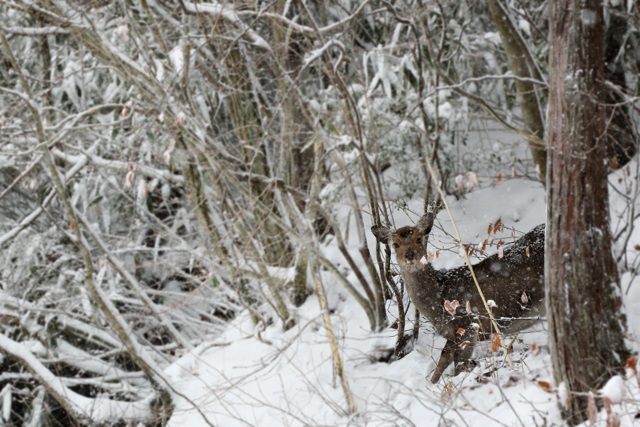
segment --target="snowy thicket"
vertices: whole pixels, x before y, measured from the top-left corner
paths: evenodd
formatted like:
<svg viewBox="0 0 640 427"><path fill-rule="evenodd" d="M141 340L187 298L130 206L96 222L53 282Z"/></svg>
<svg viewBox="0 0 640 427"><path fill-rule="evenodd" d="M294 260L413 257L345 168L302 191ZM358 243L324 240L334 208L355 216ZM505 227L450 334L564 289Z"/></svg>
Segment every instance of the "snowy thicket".
<svg viewBox="0 0 640 427"><path fill-rule="evenodd" d="M372 224L406 225L435 203L437 185L456 203L454 214L465 216L464 253L483 244L478 231L499 221L521 233L544 221L544 192L527 148L529 135L517 104L515 81L524 79L511 72L488 6L476 1L344 1L206 2L180 0L54 1L2 0L0 8L0 425L184 425L197 422L263 425L359 424L423 425L402 411L421 403L429 414L440 404L443 426L464 405L457 382L426 389L424 380L443 343L425 323L419 335L413 309L384 248L377 245L368 230ZM637 172L629 165L616 175L613 229L625 293L638 295L635 276L640 260L636 227ZM505 3L505 12L519 33L542 80L547 72L547 3L522 0ZM610 4L610 15L627 14L628 22L616 60L627 74L627 88L636 86L637 5ZM431 248L439 268L456 264L460 247L446 224ZM545 347L540 326L514 348L525 358L533 345ZM534 363L532 382L550 381L544 347ZM616 83L622 105L635 105L635 93ZM545 109L545 81L524 77L539 89L539 109ZM297 395L282 382L295 380L307 390ZM544 409L558 420L555 396ZM488 414L491 409L483 403L473 411ZM225 419L209 417L223 407ZM244 404L261 410L248 416ZM618 382L607 389L620 396ZM275 417L266 424L256 417Z"/></svg>

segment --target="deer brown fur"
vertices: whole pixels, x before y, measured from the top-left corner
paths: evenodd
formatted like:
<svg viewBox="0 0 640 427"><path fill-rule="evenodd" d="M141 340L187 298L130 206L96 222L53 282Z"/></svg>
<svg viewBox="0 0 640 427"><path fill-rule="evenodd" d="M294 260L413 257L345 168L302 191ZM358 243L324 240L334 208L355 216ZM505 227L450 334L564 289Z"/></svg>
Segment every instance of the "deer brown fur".
<svg viewBox="0 0 640 427"><path fill-rule="evenodd" d="M455 362L455 375L470 368L470 358L477 340L489 339L495 330L492 325L469 269L467 265L447 270L435 270L430 263L421 264L422 257L427 258L426 243L435 218L434 214L428 213L413 226L403 227L393 231L383 226L372 226L372 232L381 243L394 246L397 261L407 290L413 302L420 312L447 341L431 380L435 384L449 364ZM487 301L492 300L498 305L491 310L503 334L515 333L533 325L544 312L544 241L545 227L542 223L513 243L505 247L502 259L495 254L472 266ZM454 316L444 308L446 301L458 301L459 305ZM473 313L467 313L467 301Z"/></svg>

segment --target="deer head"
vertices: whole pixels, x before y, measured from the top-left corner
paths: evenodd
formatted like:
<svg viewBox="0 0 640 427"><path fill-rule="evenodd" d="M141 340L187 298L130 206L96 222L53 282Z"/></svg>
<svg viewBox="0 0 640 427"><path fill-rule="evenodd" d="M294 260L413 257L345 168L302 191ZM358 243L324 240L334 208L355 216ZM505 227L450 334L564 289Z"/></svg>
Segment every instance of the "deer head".
<svg viewBox="0 0 640 427"><path fill-rule="evenodd" d="M432 228L435 217L435 214L430 212L421 217L418 221L415 226L408 226L400 228L392 232L388 227L376 225L371 228L374 235L380 243L392 245L395 251L397 263L402 270L417 268L422 268L420 261L422 258L427 256L426 247L428 236Z"/></svg>

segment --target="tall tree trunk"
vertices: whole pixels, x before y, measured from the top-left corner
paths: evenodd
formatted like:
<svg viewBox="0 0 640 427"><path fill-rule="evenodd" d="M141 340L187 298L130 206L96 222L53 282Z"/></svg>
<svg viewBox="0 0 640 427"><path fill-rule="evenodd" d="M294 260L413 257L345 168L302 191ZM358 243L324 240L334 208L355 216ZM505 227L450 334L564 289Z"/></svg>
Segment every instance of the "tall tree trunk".
<svg viewBox="0 0 640 427"><path fill-rule="evenodd" d="M611 250L607 180L607 165L603 161L605 150L604 66L602 6L601 0L551 0L550 5L550 97L548 114L549 132L547 195L548 216L545 261L545 280L550 342L556 384L564 383L569 391L571 400L563 413L571 426L587 419L587 397L575 394L599 388L612 374L624 355L623 329L617 314L616 286L620 282Z"/></svg>
<svg viewBox="0 0 640 427"><path fill-rule="evenodd" d="M280 107L281 117L280 140L282 157L281 164L281 172L286 184L297 188L306 193L310 188L310 182L315 171L314 166L314 151L310 148L302 150L313 134L312 129L304 114L295 88L291 87L290 79L279 76ZM302 65L303 54L301 50L300 35L288 33L287 28L283 23L273 22L274 50L283 71L292 75L295 80L299 82L303 77L299 75ZM300 246L296 258L292 300L296 306L302 306L311 290L307 287L307 276L309 253L306 247ZM300 211L304 212L305 208L309 209L308 215L313 221L316 217L315 209L306 206L305 200L297 198L296 202ZM283 12L287 6L296 7L283 0L279 0L276 6L279 12Z"/></svg>
<svg viewBox="0 0 640 427"><path fill-rule="evenodd" d="M517 77L541 79L537 69L531 69L529 64L533 64L526 46L517 30L513 24L506 10L499 0L488 0L491 12L505 50L511 72ZM546 178L546 169L547 165L546 152L543 141L544 135L544 124L535 86L531 81L516 80L515 84L518 96L518 100L526 130L538 139L529 141L530 148L533 160L539 169L539 177L544 182Z"/></svg>
<svg viewBox="0 0 640 427"><path fill-rule="evenodd" d="M240 50L238 46L232 46L224 62L227 82L235 91L225 98L225 105L234 127L234 132L242 147L242 153L247 171L260 177L272 177L268 162L266 148L262 140L264 134L260 120L259 108L254 99L250 77ZM288 266L292 260L292 252L288 240L280 228L264 214L257 209L255 213L258 230L261 234L265 254L268 262L273 265L282 266ZM254 197L274 212L278 211L273 193L264 183L251 183L251 191Z"/></svg>

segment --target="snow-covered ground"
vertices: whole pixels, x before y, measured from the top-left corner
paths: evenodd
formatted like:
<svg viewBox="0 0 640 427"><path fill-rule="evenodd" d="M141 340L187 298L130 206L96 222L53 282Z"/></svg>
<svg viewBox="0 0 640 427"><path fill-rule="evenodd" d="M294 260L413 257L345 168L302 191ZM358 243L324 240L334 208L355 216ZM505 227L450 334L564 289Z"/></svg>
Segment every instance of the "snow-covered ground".
<svg viewBox="0 0 640 427"><path fill-rule="evenodd" d="M176 392L176 408L169 423L171 427L290 426L563 426L552 374L545 322L519 334L511 356L515 370L509 368L502 353L492 353L490 343L481 343L474 354L479 364L472 372L451 377L452 367L435 386L428 381L445 340L433 334L428 323L422 322L420 335L413 351L399 361L385 362L394 346L396 335L394 328L372 334L365 312L329 273L322 273L334 327L350 388L359 410L350 415L339 379L336 374L318 300L314 294L296 311L297 325L284 333L279 323L272 325L259 335L248 314L240 315L225 332L213 342L205 343L170 366L166 372ZM512 229L524 233L545 220L545 194L540 184L524 179L507 179L499 185L486 185L481 189L475 188L461 200L448 199L464 243L478 243L486 239L488 225L500 219L505 226L504 236L509 239ZM618 233L631 213L627 199L637 192L637 162L611 176L611 181L619 191L611 194L612 229ZM446 211L440 211L429 243L440 250L440 256L433 261L436 268L449 268L462 264L455 241L450 237L454 232ZM625 272L621 280L629 334L628 346L640 351L640 280ZM626 396L622 404L613 405L613 411L619 414L624 426L640 425L640 392L637 379L624 380ZM640 230L623 230L628 265L633 265L639 252L634 246L640 244ZM323 249L326 256L342 269L346 268L339 251L330 241ZM396 226L409 225L416 217L397 210L393 212ZM349 248L355 258L360 244L354 232L349 237ZM408 203L412 212L421 213L422 200ZM397 312L395 305L388 305L390 324ZM598 416L598 425L606 425L604 409ZM375 252L373 235L368 234L368 245ZM349 207L344 207L341 212L346 224ZM352 273L348 278L358 285Z"/></svg>

